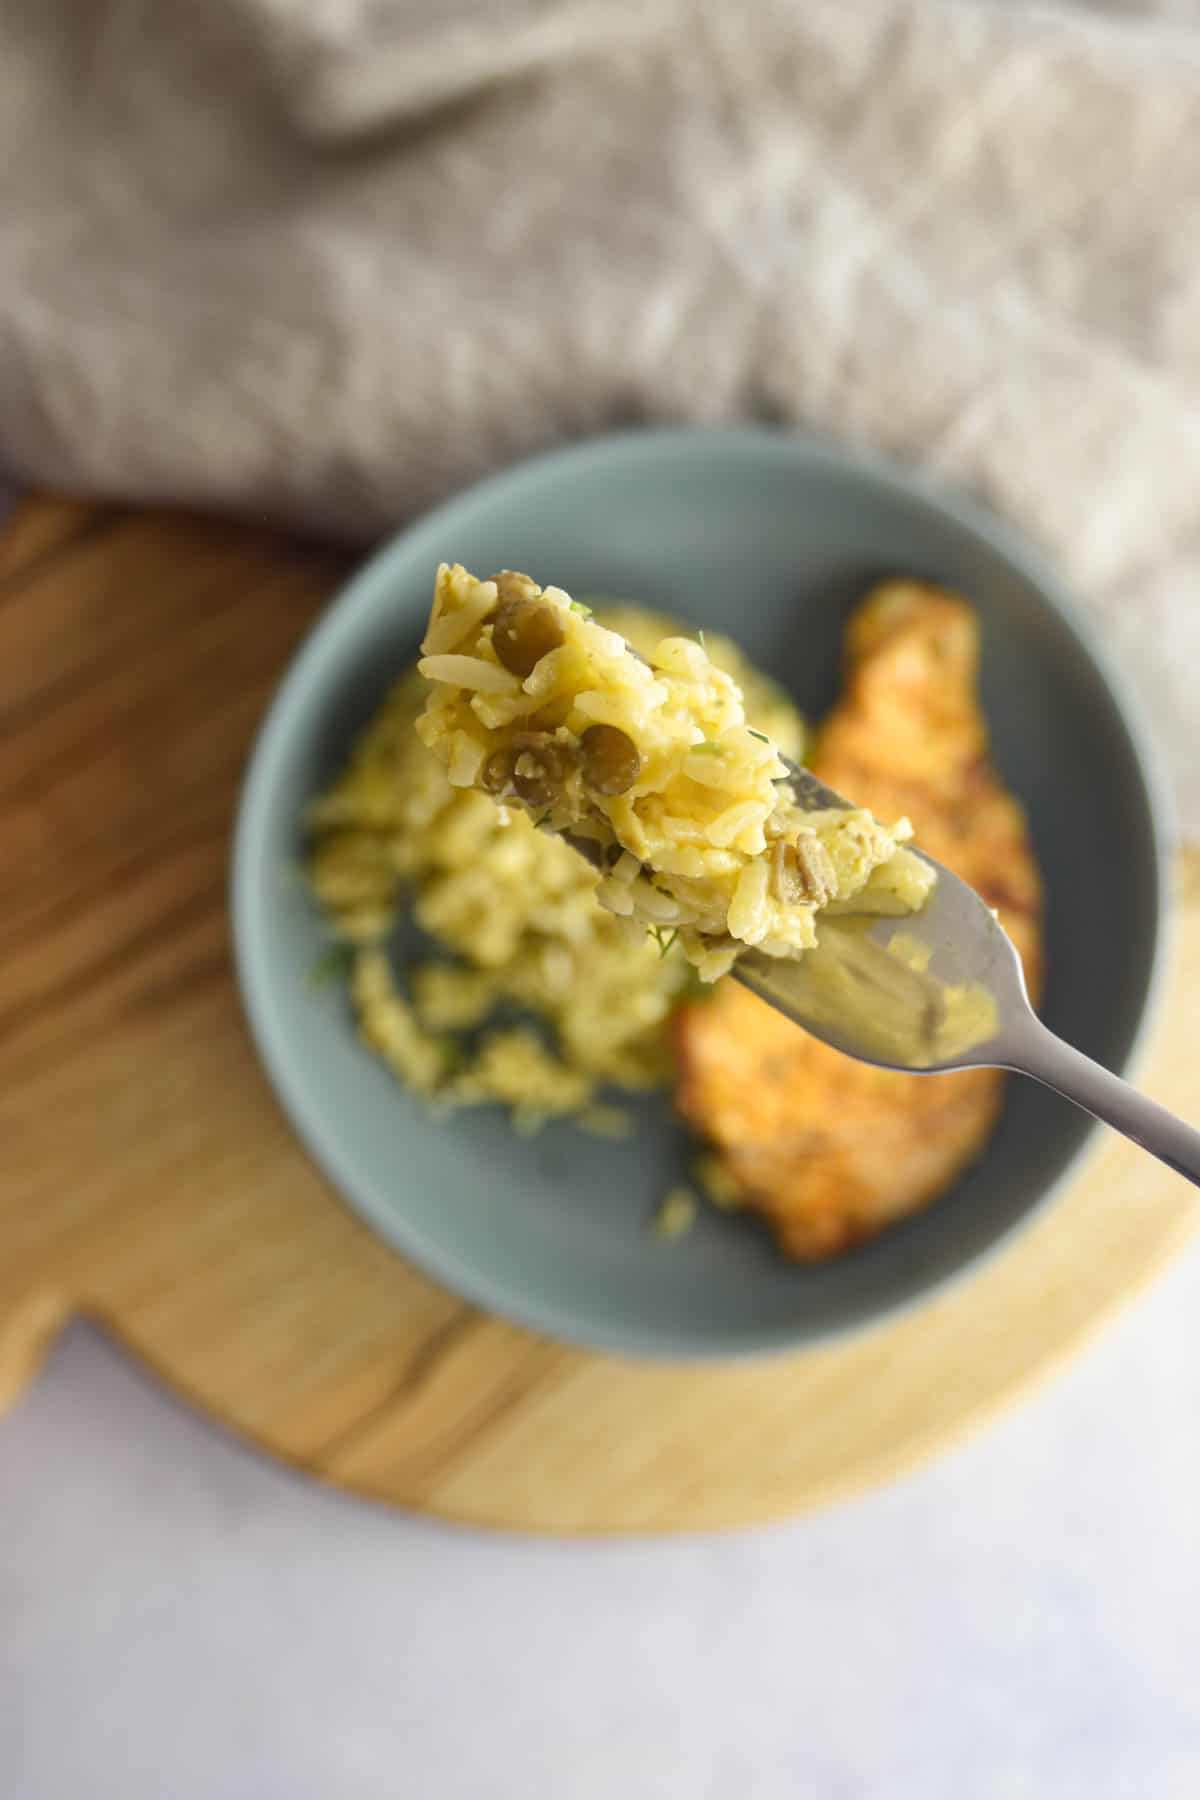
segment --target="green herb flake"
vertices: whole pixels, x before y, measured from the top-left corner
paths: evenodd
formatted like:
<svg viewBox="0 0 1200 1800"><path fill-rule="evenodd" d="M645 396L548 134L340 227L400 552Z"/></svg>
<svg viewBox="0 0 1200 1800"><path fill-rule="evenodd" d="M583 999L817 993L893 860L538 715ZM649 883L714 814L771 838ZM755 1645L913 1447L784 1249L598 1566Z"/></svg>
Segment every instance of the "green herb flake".
<svg viewBox="0 0 1200 1800"><path fill-rule="evenodd" d="M760 741L769 744L771 740L766 734L752 727L747 727L749 734Z"/></svg>
<svg viewBox="0 0 1200 1800"><path fill-rule="evenodd" d="M347 979L352 969L355 953L352 945L340 943L332 946L314 960L308 971L308 983L313 989L320 990L335 982Z"/></svg>
<svg viewBox="0 0 1200 1800"><path fill-rule="evenodd" d="M583 618L587 618L592 616L592 608L584 603L573 599L570 603L570 608L574 613Z"/></svg>

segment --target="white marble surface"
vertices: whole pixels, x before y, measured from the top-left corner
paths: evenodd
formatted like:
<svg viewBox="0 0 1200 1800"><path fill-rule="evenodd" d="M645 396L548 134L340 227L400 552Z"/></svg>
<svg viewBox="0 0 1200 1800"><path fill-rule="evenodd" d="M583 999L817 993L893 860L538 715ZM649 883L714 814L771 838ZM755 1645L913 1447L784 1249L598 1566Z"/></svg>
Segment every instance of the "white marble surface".
<svg viewBox="0 0 1200 1800"><path fill-rule="evenodd" d="M72 1328L32 1392L0 1425L0 1794L7 1800L766 1800L1190 1800L1200 1793L1200 1533L1199 1255L1191 1256L1063 1377L976 1440L889 1490L794 1524L715 1539L569 1545L481 1536L406 1518L322 1489L230 1441L165 1395L86 1327Z"/></svg>

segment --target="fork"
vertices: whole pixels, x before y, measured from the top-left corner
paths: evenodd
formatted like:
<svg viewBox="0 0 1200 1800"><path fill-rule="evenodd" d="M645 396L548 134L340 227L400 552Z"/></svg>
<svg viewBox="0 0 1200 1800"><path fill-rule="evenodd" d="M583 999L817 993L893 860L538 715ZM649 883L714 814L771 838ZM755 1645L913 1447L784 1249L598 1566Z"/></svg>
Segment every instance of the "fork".
<svg viewBox="0 0 1200 1800"><path fill-rule="evenodd" d="M916 850L937 871L937 882L927 902L916 914L882 918L821 917L818 949L797 958L774 958L752 950L738 959L733 975L816 1037L844 1053L883 1068L925 1074L992 1066L1029 1076L1099 1118L1200 1187L1200 1132L1056 1035L1038 1019L1030 1003L1018 952L986 900L943 865ZM789 779L799 804L806 809L845 808L851 804L806 770L788 762ZM942 1027L962 991L980 995L978 1036L947 1043Z"/></svg>

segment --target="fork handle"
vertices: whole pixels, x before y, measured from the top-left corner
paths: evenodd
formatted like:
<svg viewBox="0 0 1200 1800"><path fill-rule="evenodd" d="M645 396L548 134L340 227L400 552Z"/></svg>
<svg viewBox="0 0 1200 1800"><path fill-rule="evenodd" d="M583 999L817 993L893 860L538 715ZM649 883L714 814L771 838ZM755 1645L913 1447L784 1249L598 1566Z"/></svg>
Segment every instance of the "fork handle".
<svg viewBox="0 0 1200 1800"><path fill-rule="evenodd" d="M1052 1033L1038 1021L1031 1019L1018 1044L1013 1045L1009 1065L1062 1095L1135 1142L1196 1185L1200 1187L1200 1132Z"/></svg>

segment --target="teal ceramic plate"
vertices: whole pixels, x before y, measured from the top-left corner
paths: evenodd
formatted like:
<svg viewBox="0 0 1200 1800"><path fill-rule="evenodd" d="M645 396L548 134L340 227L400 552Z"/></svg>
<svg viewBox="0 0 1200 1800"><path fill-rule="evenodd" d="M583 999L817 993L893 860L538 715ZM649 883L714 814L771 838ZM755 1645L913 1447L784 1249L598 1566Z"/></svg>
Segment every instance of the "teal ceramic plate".
<svg viewBox="0 0 1200 1800"><path fill-rule="evenodd" d="M647 1238L647 1217L680 1168L684 1142L662 1099L641 1103L636 1138L612 1145L560 1124L524 1140L490 1112L434 1124L356 1040L343 996L314 990L308 975L324 943L320 919L295 877L305 804L337 769L351 741L418 646L437 561L458 560L480 571L517 566L579 594L628 596L730 634L814 716L836 695L840 635L848 609L877 578L905 572L964 591L983 620L983 694L1000 768L1027 805L1049 892L1047 1022L1109 1068L1126 1065L1148 1002L1160 936L1161 866L1150 780L1127 709L1053 578L1014 537L978 510L899 471L799 437L747 430L637 434L594 441L526 464L455 499L384 547L333 603L299 653L273 704L254 753L237 828L233 890L236 949L246 1008L265 1065L297 1131L348 1201L390 1243L482 1306L561 1337L628 1352L677 1356L729 1355L811 1343L915 1302L995 1248L1047 1198L1077 1157L1091 1130L1085 1116L1027 1082L1012 1081L1002 1120L983 1159L930 1210L826 1267L787 1266L753 1222L714 1214L669 1248Z"/></svg>

